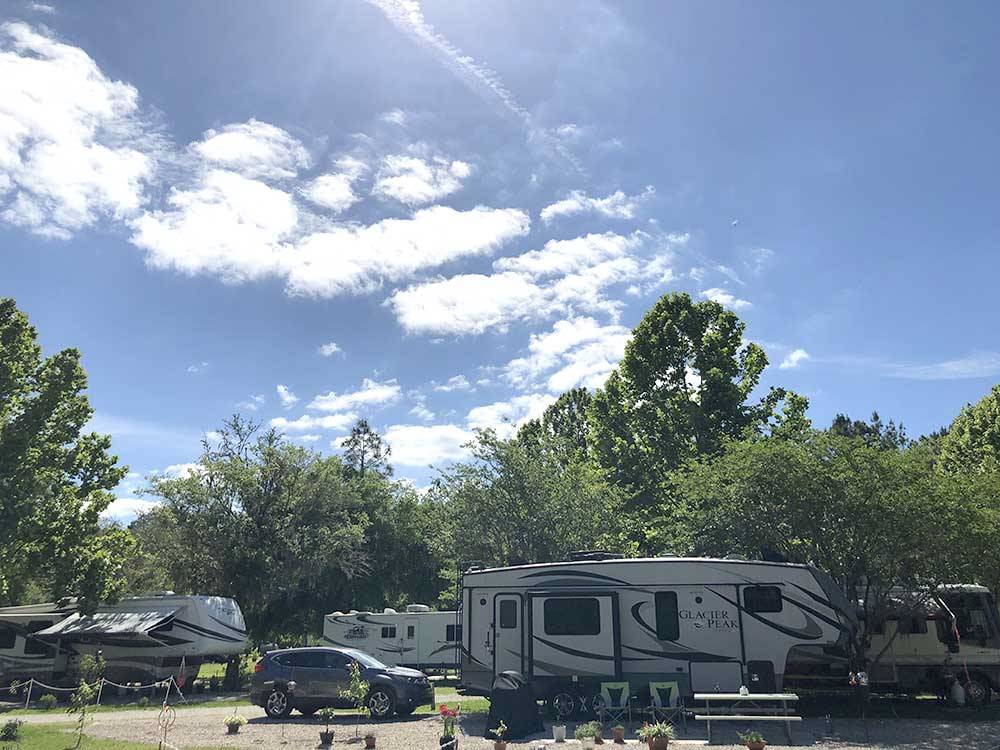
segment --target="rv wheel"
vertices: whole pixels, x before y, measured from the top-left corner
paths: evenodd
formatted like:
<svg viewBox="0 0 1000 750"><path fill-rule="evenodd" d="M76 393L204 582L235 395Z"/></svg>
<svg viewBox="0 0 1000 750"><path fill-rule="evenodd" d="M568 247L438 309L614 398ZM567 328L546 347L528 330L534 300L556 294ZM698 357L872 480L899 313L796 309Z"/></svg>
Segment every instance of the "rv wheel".
<svg viewBox="0 0 1000 750"><path fill-rule="evenodd" d="M286 692L280 688L274 688L268 695L265 704L265 712L270 718L279 719L287 718L291 712L291 706Z"/></svg>
<svg viewBox="0 0 1000 750"><path fill-rule="evenodd" d="M570 692L560 691L549 696L548 703L549 712L557 718L569 717L573 712L576 706L576 700Z"/></svg>
<svg viewBox="0 0 1000 750"><path fill-rule="evenodd" d="M367 704L372 716L379 719L389 717L394 713L396 704L395 697L390 690L382 687L375 687L369 694L367 700Z"/></svg>
<svg viewBox="0 0 1000 750"><path fill-rule="evenodd" d="M973 707L981 707L989 704L991 696L991 688L989 683L985 678L978 674L974 674L966 681L962 683L966 693L966 704Z"/></svg>

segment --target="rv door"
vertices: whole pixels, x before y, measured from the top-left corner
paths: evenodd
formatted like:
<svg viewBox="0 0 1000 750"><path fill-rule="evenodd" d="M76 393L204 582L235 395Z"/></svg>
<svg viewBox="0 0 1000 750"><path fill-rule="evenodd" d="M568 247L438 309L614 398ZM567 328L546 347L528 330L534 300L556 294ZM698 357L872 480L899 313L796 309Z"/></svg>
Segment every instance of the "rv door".
<svg viewBox="0 0 1000 750"><path fill-rule="evenodd" d="M521 596L517 594L497 594L494 599L494 617L493 621L494 637L494 674L506 671L524 672L523 623L523 608Z"/></svg>
<svg viewBox="0 0 1000 750"><path fill-rule="evenodd" d="M401 662L408 665L418 666L424 663L425 657L424 650L420 648L420 642L418 628L418 618L407 618L403 623L402 633L400 633L401 639Z"/></svg>

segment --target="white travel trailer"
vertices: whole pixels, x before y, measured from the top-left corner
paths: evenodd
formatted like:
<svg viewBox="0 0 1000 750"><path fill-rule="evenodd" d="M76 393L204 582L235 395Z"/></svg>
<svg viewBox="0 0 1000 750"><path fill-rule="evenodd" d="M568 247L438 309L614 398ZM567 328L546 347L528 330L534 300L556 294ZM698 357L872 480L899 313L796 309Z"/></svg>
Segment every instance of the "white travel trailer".
<svg viewBox="0 0 1000 750"><path fill-rule="evenodd" d="M182 663L186 679L193 679L203 661L209 658L242 653L246 645L245 623L239 605L232 599L208 596L185 596L166 593L125 599L117 604L99 607L95 614L83 615L73 605L42 604L0 608L0 686L33 678L42 682L59 683L71 678L80 656L100 651L106 664L105 677L116 682L148 682L179 675Z"/></svg>
<svg viewBox="0 0 1000 750"><path fill-rule="evenodd" d="M633 691L644 694L650 681L676 681L679 693L688 696L695 692L735 692L745 684L753 693L781 690L788 652L802 643L831 648L846 643L856 625L852 607L826 574L806 565L724 559L681 558L623 559L593 554L570 561L467 571L462 580L460 613L463 629L461 683L469 692L488 694L495 675L506 670L520 671L559 714L590 707L602 681L630 681Z"/></svg>
<svg viewBox="0 0 1000 750"><path fill-rule="evenodd" d="M1000 627L996 602L988 588L975 585L948 585L940 588L935 595L917 606L906 605L907 597L901 596L897 605L872 629L871 643L866 653L871 684L876 690L908 693L943 690L946 675L953 675L965 687L967 701L972 704L988 703L992 692L1000 690ZM848 666L846 659L811 646L797 648L790 656L787 677L795 683L808 686L843 686L847 682Z"/></svg>
<svg viewBox="0 0 1000 750"><path fill-rule="evenodd" d="M407 607L404 613L388 608L379 613L352 611L331 613L324 618L323 640L332 645L362 650L390 665L426 670L458 669L458 648L462 630L456 612L433 611L425 605L414 604Z"/></svg>

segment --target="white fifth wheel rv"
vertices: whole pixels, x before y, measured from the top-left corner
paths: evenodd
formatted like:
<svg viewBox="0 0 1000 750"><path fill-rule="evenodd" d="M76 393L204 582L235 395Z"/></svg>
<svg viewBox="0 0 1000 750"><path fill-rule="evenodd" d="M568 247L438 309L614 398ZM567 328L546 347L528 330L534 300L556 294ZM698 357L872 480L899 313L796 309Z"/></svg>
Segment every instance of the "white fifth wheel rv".
<svg viewBox="0 0 1000 750"><path fill-rule="evenodd" d="M201 663L208 658L242 653L246 645L245 623L241 610L234 600L220 597L175 595L167 593L124 599L117 604L99 607L95 613L87 615L77 612L74 605L41 604L0 608L0 686L30 679L58 683L71 679L80 655L101 652L106 666L105 677L116 682L147 682L179 675L182 663L186 679L193 679Z"/></svg>
<svg viewBox="0 0 1000 750"><path fill-rule="evenodd" d="M433 611L425 605L414 604L407 607L405 613L388 608L379 613L353 611L332 613L324 617L323 641L332 645L357 649L367 652L389 665L409 667L422 670L458 669L458 649L462 631L456 612Z"/></svg>
<svg viewBox="0 0 1000 750"><path fill-rule="evenodd" d="M856 625L853 608L825 573L804 565L743 560L687 558L617 559L593 555L567 562L468 570L462 578L460 614L464 630L460 683L471 693L488 694L495 675L508 669L522 673L559 714L592 707L602 681L629 681L638 694L646 692L650 681L670 681L686 697L695 692L736 692L745 684L752 692L774 692L782 688L787 654L803 643L827 648L846 644Z"/></svg>
<svg viewBox="0 0 1000 750"><path fill-rule="evenodd" d="M867 654L871 684L880 691L905 692L939 691L943 689L946 675L953 675L965 687L967 702L978 706L988 702L993 691L1000 691L1000 627L996 602L988 588L975 585L946 585L918 606L906 606L907 595L900 595L898 603L873 630ZM844 686L849 668L845 657L811 646L797 647L790 656L786 677L795 684L806 686Z"/></svg>

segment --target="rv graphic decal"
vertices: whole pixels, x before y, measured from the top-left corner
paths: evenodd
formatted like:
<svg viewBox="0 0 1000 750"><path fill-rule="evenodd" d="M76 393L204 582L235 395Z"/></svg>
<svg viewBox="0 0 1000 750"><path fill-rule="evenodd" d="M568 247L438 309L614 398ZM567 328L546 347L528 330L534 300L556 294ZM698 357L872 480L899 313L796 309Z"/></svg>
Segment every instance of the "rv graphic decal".
<svg viewBox="0 0 1000 750"><path fill-rule="evenodd" d="M723 600L735 606L748 616L775 630L789 636L806 640L816 640L822 637L823 633L822 628L806 611L801 611L805 621L805 627L801 629L791 628L768 620L755 613L744 608L737 602L712 589L711 590ZM785 601L793 602L782 597Z"/></svg>
<svg viewBox="0 0 1000 750"><path fill-rule="evenodd" d="M368 629L361 625L356 625L346 631L343 636L345 639L352 640L362 640L368 638Z"/></svg>
<svg viewBox="0 0 1000 750"><path fill-rule="evenodd" d="M630 585L626 581L601 574L585 571L577 571L558 570L554 571L541 571L523 575L520 579L537 578L546 578L550 579L532 585L534 587L559 585L563 586L591 584L592 586L596 582L605 582L609 584L624 585ZM587 580L573 580L574 578L585 579Z"/></svg>
<svg viewBox="0 0 1000 750"><path fill-rule="evenodd" d="M682 620L689 620L695 628L702 629L738 630L738 624L736 621L729 619L729 612L724 610L678 610L678 617Z"/></svg>

